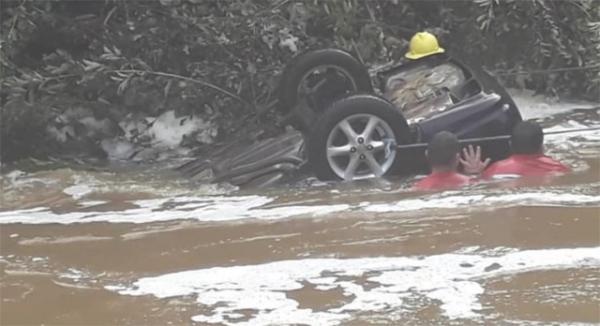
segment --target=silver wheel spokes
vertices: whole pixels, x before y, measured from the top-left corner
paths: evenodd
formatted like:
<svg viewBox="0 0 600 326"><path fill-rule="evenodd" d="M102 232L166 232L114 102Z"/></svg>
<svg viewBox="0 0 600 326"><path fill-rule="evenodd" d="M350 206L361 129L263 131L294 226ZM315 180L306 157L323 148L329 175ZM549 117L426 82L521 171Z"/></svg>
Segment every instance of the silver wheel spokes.
<svg viewBox="0 0 600 326"><path fill-rule="evenodd" d="M328 137L326 155L330 166L336 175L345 180L355 180L373 177L379 177L385 174L391 167L394 161L396 153L394 149L386 151L387 144L395 139L392 129L386 122L374 115L368 114L356 114L341 120L331 131Z"/></svg>

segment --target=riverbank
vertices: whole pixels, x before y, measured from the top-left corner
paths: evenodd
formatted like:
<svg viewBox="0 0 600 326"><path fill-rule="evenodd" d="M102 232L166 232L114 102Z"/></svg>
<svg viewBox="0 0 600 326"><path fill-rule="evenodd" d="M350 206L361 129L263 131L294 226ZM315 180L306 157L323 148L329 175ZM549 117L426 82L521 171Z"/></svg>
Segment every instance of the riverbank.
<svg viewBox="0 0 600 326"><path fill-rule="evenodd" d="M312 49L330 47L345 49L369 66L403 59L410 37L417 31L428 30L437 35L447 52L473 65L479 65L498 72L502 83L569 98L598 97L598 69L583 69L600 65L597 48L600 43L598 2L564 1L495 1L426 1L293 1L241 0L225 1L165 0L161 1L62 1L58 2L8 1L0 10L2 26L0 109L0 161L6 163L29 157L44 159L51 157L88 161L116 161L151 162L193 153L200 154L221 141L233 141L234 137L259 138L276 133L280 114L273 109L281 70L297 54ZM577 68L557 73L527 72L565 67Z"/></svg>

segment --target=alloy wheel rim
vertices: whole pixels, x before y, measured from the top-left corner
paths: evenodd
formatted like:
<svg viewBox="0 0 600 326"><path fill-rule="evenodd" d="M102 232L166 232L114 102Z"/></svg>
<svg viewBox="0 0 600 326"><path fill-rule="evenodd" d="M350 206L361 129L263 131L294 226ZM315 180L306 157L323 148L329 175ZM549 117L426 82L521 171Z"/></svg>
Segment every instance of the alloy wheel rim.
<svg viewBox="0 0 600 326"><path fill-rule="evenodd" d="M356 114L347 117L337 123L330 132L326 144L326 157L332 171L340 178L346 180L357 180L382 176L389 171L395 159L396 151L391 145L395 137L392 129L388 123L373 114Z"/></svg>

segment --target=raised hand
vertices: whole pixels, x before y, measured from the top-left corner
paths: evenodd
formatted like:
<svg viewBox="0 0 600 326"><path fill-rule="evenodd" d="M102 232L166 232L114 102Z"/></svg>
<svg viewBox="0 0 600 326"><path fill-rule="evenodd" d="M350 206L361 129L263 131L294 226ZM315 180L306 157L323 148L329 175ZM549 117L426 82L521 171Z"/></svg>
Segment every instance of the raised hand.
<svg viewBox="0 0 600 326"><path fill-rule="evenodd" d="M481 157L481 147L477 146L475 149L471 144L467 147L463 148L462 152L462 156L459 160L463 167L464 173L469 174L480 174L489 164L491 160L488 158L482 162Z"/></svg>

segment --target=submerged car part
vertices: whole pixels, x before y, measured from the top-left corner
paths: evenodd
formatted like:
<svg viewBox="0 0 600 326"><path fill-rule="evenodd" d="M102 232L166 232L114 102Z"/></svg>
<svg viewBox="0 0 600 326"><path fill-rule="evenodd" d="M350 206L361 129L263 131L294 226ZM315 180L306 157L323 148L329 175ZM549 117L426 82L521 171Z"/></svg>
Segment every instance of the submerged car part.
<svg viewBox="0 0 600 326"><path fill-rule="evenodd" d="M351 93L360 92L373 92L371 80L367 68L349 53L338 49L321 49L302 54L297 56L287 65L282 74L278 91L279 105L280 111L285 114L284 124L289 124L298 130L308 132L311 126L321 113L331 105L334 101Z"/></svg>
<svg viewBox="0 0 600 326"><path fill-rule="evenodd" d="M290 131L280 136L257 142L246 141L241 143L234 143L219 149L207 159L199 159L193 160L177 168L186 177L192 177L208 182L225 182L242 187L259 187L283 181L300 171L305 161L303 157L303 139L301 133L296 131Z"/></svg>

